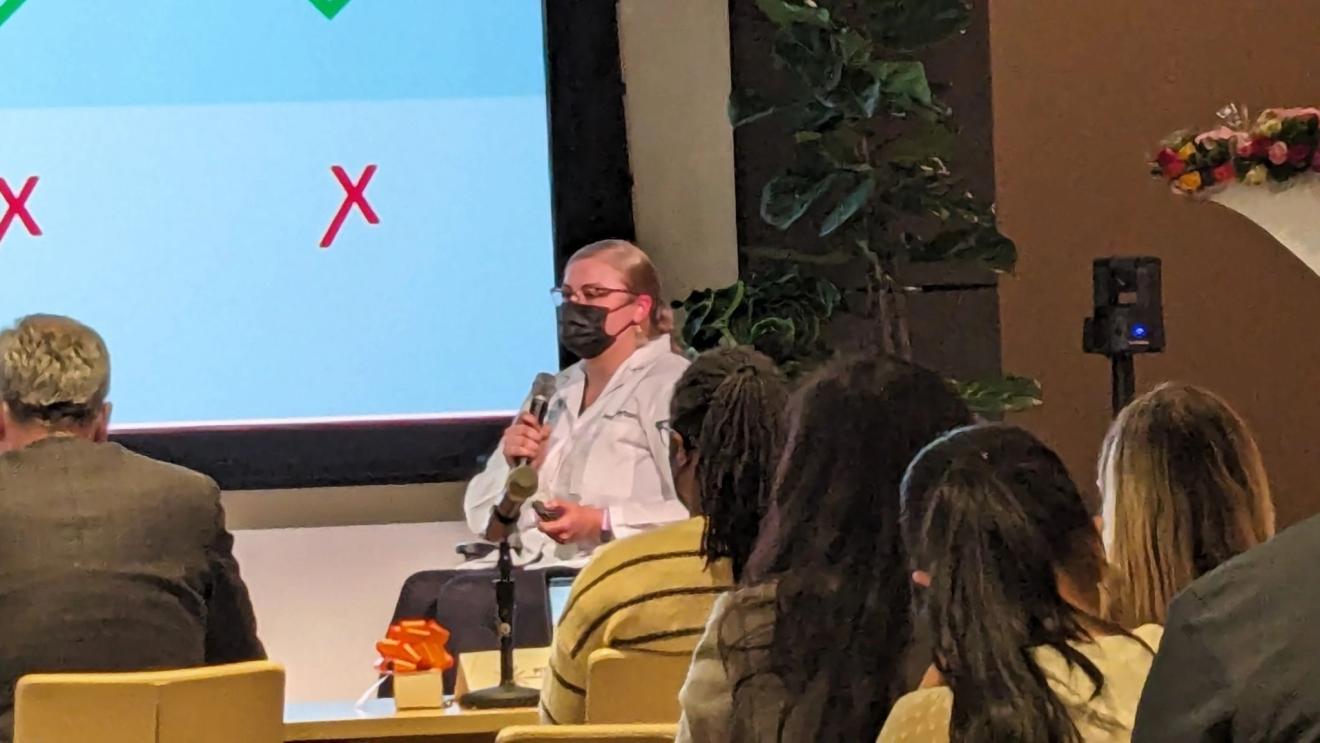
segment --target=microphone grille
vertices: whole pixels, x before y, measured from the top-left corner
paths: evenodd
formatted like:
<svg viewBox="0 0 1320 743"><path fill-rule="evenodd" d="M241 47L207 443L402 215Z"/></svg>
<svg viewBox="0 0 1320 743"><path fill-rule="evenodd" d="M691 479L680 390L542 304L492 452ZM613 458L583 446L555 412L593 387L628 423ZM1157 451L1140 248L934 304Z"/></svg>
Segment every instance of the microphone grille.
<svg viewBox="0 0 1320 743"><path fill-rule="evenodd" d="M510 500L516 503L521 503L536 493L539 485L539 479L536 470L526 464L513 469L508 476L506 482L506 492Z"/></svg>
<svg viewBox="0 0 1320 743"><path fill-rule="evenodd" d="M555 375L542 372L535 377L532 387L532 398L541 397L548 399L554 395L557 387L557 383Z"/></svg>

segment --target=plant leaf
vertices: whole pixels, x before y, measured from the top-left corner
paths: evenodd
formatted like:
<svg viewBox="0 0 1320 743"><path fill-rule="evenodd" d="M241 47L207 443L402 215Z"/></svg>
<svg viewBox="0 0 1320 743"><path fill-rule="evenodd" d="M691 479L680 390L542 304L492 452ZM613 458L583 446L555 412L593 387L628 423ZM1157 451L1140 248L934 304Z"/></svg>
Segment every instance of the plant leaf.
<svg viewBox="0 0 1320 743"><path fill-rule="evenodd" d="M843 58L839 51L839 42L833 32L812 26L795 25L789 27L776 36L773 48L773 54L778 67L790 70L818 99L824 99L838 86L844 70Z"/></svg>
<svg viewBox="0 0 1320 743"><path fill-rule="evenodd" d="M769 274L754 275L746 281L717 289L692 292L685 304L694 306L685 325L685 341L697 352L730 345L753 345L779 363L787 373L796 373L829 355L820 331L841 300L841 293L833 284L823 278L802 276L795 267ZM702 315L697 305L710 304L711 310Z"/></svg>
<svg viewBox="0 0 1320 743"><path fill-rule="evenodd" d="M772 335L789 339L787 343L791 344L795 334L795 325L792 320L781 317L766 317L755 322L748 331L748 341L754 344L765 336Z"/></svg>
<svg viewBox="0 0 1320 743"><path fill-rule="evenodd" d="M733 315L739 310L747 293L747 287L744 282L738 281L728 287L715 291L715 309L720 314L708 323L712 327L727 328Z"/></svg>
<svg viewBox="0 0 1320 743"><path fill-rule="evenodd" d="M811 7L785 0L757 0L757 6L772 22L781 27L797 24L807 24L822 28L828 28L832 25L828 9L817 7Z"/></svg>
<svg viewBox="0 0 1320 743"><path fill-rule="evenodd" d="M861 66L870 61L873 45L869 39L854 29L848 28L839 35L839 51L846 66Z"/></svg>
<svg viewBox="0 0 1320 743"><path fill-rule="evenodd" d="M875 76L883 81L883 90L895 109L906 111L932 107L933 103L933 95L922 63L917 61L882 61L871 64L870 70Z"/></svg>
<svg viewBox="0 0 1320 743"><path fill-rule="evenodd" d="M875 190L875 180L865 173L853 187L826 217L818 234L823 237L830 235L847 222L869 201Z"/></svg>
<svg viewBox="0 0 1320 743"><path fill-rule="evenodd" d="M840 111L846 116L858 119L869 119L875 115L883 99L884 81L866 69L845 69L835 86L827 91L817 91L817 98L822 104L831 109Z"/></svg>
<svg viewBox="0 0 1320 743"><path fill-rule="evenodd" d="M777 107L753 91L747 90L735 90L730 96L728 102L728 117L732 126L736 128L770 116L777 111Z"/></svg>
<svg viewBox="0 0 1320 743"><path fill-rule="evenodd" d="M684 322L681 335L685 345L691 348L696 348L700 343L700 336L713 305L713 291L709 290L694 291L680 304L684 311Z"/></svg>
<svg viewBox="0 0 1320 743"><path fill-rule="evenodd" d="M786 230L799 220L821 196L829 190L840 176L836 171L822 176L812 176L789 173L782 174L771 179L765 186L762 193L761 208L762 219L781 230Z"/></svg>
<svg viewBox="0 0 1320 743"><path fill-rule="evenodd" d="M1016 246L1014 242L1000 233L993 225L973 225L944 230L925 242L914 245L909 252L909 259L918 263L928 263L948 261L965 261L975 263L1000 273L1011 273L1015 267L1017 256Z"/></svg>
<svg viewBox="0 0 1320 743"><path fill-rule="evenodd" d="M948 159L955 143L955 133L942 123L922 122L911 130L889 142L880 149L880 157L890 162L905 164L914 164L935 158Z"/></svg>
<svg viewBox="0 0 1320 743"><path fill-rule="evenodd" d="M791 126L800 131L822 131L834 125L843 115L838 111L822 104L814 96L799 106L794 107L789 115Z"/></svg>
<svg viewBox="0 0 1320 743"><path fill-rule="evenodd" d="M907 51L923 48L948 38L967 28L971 18L971 5L969 0L869 0L862 9L866 27L870 29L876 41L890 50Z"/></svg>
<svg viewBox="0 0 1320 743"><path fill-rule="evenodd" d="M844 122L823 135L820 140L821 151L835 169L859 170L869 169L870 165L864 158L860 146L865 136L850 122Z"/></svg>
<svg viewBox="0 0 1320 743"><path fill-rule="evenodd" d="M999 377L995 377L965 382L954 381L953 384L972 412L982 415L996 416L1011 412L1019 412L1039 406L1043 401L1042 387L1037 380L1019 376L1006 375Z"/></svg>

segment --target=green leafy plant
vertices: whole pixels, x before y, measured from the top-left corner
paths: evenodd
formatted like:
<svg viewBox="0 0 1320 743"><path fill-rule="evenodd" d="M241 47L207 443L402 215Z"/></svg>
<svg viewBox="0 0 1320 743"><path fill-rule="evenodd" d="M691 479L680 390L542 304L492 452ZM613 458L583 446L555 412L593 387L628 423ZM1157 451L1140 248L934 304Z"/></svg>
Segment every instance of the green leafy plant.
<svg viewBox="0 0 1320 743"><path fill-rule="evenodd" d="M804 277L793 268L772 277L754 277L748 281L739 281L727 287L694 292L684 304L686 311L681 336L688 347L699 349L740 345L754 346L779 362L793 376L805 365L809 366L828 357L830 350L823 336L825 327L843 301L838 289L832 282L816 277Z"/></svg>
<svg viewBox="0 0 1320 743"><path fill-rule="evenodd" d="M916 52L964 31L970 19L970 0L860 0L836 7L812 0L757 0L758 7L775 26L772 59L789 81L788 90L773 100L751 90L736 90L729 101L729 118L736 127L777 116L791 132L791 162L762 186L761 219L782 231L810 229L814 236L793 249L745 248L744 257L763 266L731 287L695 293L681 304L688 314L683 337L696 349L737 342L754 344L784 365L806 367L828 355L828 321L842 309L865 318L869 344L904 358L912 357L907 298L921 289L902 280L904 267L916 263L961 262L1010 273L1016 262L1016 245L997 230L993 208L968 192L948 167L955 136L950 110L939 99ZM986 413L1038 405L1040 388L1032 381L1013 377L965 384L962 391Z"/></svg>

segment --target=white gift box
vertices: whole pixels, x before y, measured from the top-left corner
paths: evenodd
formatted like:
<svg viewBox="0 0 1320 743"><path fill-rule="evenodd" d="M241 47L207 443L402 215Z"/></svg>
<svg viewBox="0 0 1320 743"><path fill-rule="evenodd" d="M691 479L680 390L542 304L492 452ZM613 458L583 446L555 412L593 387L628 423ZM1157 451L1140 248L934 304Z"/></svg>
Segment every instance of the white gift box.
<svg viewBox="0 0 1320 743"><path fill-rule="evenodd" d="M429 670L394 674L393 687L395 706L397 710L418 709L431 709L443 707L444 702L444 693L443 672L438 670Z"/></svg>

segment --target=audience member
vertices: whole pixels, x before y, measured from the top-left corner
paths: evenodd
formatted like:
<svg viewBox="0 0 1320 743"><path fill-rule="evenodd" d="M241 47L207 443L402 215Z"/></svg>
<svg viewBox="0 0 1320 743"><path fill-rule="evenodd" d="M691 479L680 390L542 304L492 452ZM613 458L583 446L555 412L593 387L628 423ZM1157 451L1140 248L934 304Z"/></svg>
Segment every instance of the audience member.
<svg viewBox="0 0 1320 743"><path fill-rule="evenodd" d="M920 688L897 701L880 737L881 743L915 740L928 741L1050 743L1127 740L1143 684L1162 631L1149 624L1130 633L1099 616L1100 587L1105 556L1094 518L1058 456L1028 432L1006 426L977 426L942 437L917 457L904 480L902 525L920 606L932 631L934 664Z"/></svg>
<svg viewBox="0 0 1320 743"><path fill-rule="evenodd" d="M781 436L781 419L787 396L785 384L771 361L753 349L735 348L706 352L686 370L675 386L670 418L670 460L678 496L694 517L603 546L575 580L567 608L554 635L550 668L545 677L541 703L542 719L548 723L583 723L588 660L593 651L606 647L690 656L717 594L729 589L750 554L765 507Z"/></svg>
<svg viewBox="0 0 1320 743"><path fill-rule="evenodd" d="M1320 515L1292 527L1192 582L1170 605L1165 635L1141 697L1132 738L1133 743L1174 743L1186 741L1277 743L1320 740L1320 693L1316 660L1320 654L1320 592L1314 589L1315 566L1320 563Z"/></svg>
<svg viewBox="0 0 1320 743"><path fill-rule="evenodd" d="M1273 535L1274 515L1266 474L1258 449L1245 423L1224 401L1207 391L1188 385L1165 384L1135 400L1117 417L1104 442L1099 467L1099 480L1104 499L1104 535L1111 568L1105 583L1106 616L1127 627L1164 623L1167 607L1175 595L1200 576Z"/></svg>
<svg viewBox="0 0 1320 743"><path fill-rule="evenodd" d="M931 657L919 640L914 648L908 575L898 528L900 478L911 458L938 434L971 421L969 411L944 380L924 369L878 355L835 360L806 380L788 405L788 436L774 485L775 533L763 532L758 539L770 544L765 571L717 601L680 696L683 710L679 741L855 741L875 739L894 699L914 686Z"/></svg>
<svg viewBox="0 0 1320 743"><path fill-rule="evenodd" d="M216 484L202 475L136 455L108 441L110 362L105 344L95 331L69 318L31 315L0 334L0 557L0 741L12 737L13 692L19 677L34 672L151 670L264 659L249 598L234 557Z"/></svg>
<svg viewBox="0 0 1320 743"><path fill-rule="evenodd" d="M773 475L782 443L784 409L790 392L781 374L770 359L749 347L714 350L701 355L678 382L671 406L670 431L671 468L681 498L691 513L703 515L702 555L708 562L727 559L735 582L740 579L753 549L769 503Z"/></svg>

